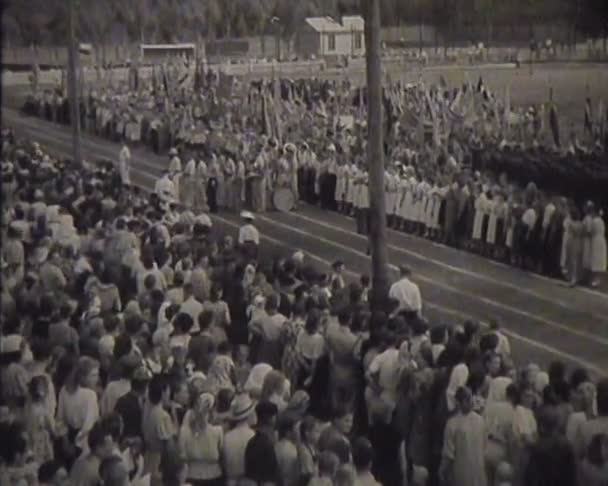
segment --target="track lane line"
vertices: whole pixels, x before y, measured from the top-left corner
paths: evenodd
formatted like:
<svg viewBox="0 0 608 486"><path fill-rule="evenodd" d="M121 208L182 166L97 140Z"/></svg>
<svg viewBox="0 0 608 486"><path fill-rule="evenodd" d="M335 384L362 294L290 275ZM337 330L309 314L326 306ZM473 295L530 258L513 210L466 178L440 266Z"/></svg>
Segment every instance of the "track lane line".
<svg viewBox="0 0 608 486"><path fill-rule="evenodd" d="M519 292L523 292L520 286L499 280L483 274L450 264L440 260L426 256L415 251L388 244L388 248L394 251L408 255L418 260L420 260L448 269L457 273L488 282L498 286L506 287ZM368 240L365 236L359 234L341 227L332 225L304 215L301 213L296 212L288 214L294 217L361 239ZM525 290L526 294L531 295L541 300L547 301L564 308L572 309L562 303L549 297L532 290ZM420 242L427 241L415 236L390 230L390 233L408 239L412 239ZM608 302L608 295L589 289L580 288L575 290L588 290L598 297ZM590 311L592 315L598 317L608 324L608 315ZM489 263L509 269L514 269L503 263L490 260L484 260L484 262ZM437 242L428 242L435 246L448 249L453 249L447 246ZM555 285L559 285L558 281L542 277ZM530 276L535 275L530 272L523 272Z"/></svg>
<svg viewBox="0 0 608 486"><path fill-rule="evenodd" d="M587 339L596 344L605 345L608 351L608 339L603 338L586 332L571 328L570 327L499 302L489 298L469 293L453 286L425 276L417 273L417 278L437 287L484 303L488 305L526 318L560 330L561 331ZM360 251L337 242L323 237L319 235L314 235L314 238L328 245L336 247L345 252L354 254L367 260L369 256ZM257 215L257 219L286 230L310 237L308 233L293 226L289 226L285 224L269 218L265 216ZM389 263L389 267L393 270L398 270L397 266Z"/></svg>

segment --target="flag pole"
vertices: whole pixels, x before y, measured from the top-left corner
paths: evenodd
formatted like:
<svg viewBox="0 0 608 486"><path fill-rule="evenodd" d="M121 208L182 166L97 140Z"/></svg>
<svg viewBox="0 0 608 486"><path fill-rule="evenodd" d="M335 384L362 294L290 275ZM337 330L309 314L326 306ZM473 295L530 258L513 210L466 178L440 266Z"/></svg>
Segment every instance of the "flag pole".
<svg viewBox="0 0 608 486"><path fill-rule="evenodd" d="M76 0L68 0L69 18L68 60L68 84L69 102L71 110L72 140L73 138L73 158L74 164L78 167L82 166L81 148L80 139L80 112L77 75L78 53L76 45L76 25L77 21L76 10Z"/></svg>

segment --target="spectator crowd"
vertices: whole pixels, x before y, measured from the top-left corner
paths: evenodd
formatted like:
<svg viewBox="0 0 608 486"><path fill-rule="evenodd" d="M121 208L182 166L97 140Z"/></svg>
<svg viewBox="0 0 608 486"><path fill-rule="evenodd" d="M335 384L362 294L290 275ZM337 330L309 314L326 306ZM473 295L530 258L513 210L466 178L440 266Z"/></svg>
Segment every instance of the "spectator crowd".
<svg viewBox="0 0 608 486"><path fill-rule="evenodd" d="M2 274L0 358L0 485L52 485L281 486L317 485L558 486L605 486L608 482L608 381L555 361L546 371L533 363L513 363L509 341L496 321L488 331L471 321L451 325L427 322L422 314L422 299L406 267L391 289L383 311L369 309L369 278L363 274L358 282L346 282L343 263L337 260L330 270L315 267L300 250L291 249L289 258L275 257L260 244L253 213L243 212L245 223L238 236L218 232L207 213L163 196L121 184L121 173L109 164L76 168L5 130L2 134Z"/></svg>

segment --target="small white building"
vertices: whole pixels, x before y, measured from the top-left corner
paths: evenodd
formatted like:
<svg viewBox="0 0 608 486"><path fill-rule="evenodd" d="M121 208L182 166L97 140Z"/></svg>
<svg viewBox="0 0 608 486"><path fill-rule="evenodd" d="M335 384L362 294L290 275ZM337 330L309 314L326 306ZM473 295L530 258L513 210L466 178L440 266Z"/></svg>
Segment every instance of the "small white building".
<svg viewBox="0 0 608 486"><path fill-rule="evenodd" d="M360 16L344 16L340 23L331 17L314 17L306 18L303 25L297 34L296 43L296 52L300 57L309 58L313 56L317 58L324 57L341 57L346 56L357 57L365 54L364 30L364 19Z"/></svg>

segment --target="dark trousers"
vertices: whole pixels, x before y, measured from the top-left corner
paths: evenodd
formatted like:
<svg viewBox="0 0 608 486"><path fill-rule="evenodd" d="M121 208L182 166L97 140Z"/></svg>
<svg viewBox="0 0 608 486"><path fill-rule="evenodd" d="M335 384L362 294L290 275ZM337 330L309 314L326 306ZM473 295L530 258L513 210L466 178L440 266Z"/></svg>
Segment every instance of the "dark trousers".
<svg viewBox="0 0 608 486"><path fill-rule="evenodd" d="M211 213L217 213L218 209L217 202L217 179L213 177L209 179L207 187L207 202Z"/></svg>

